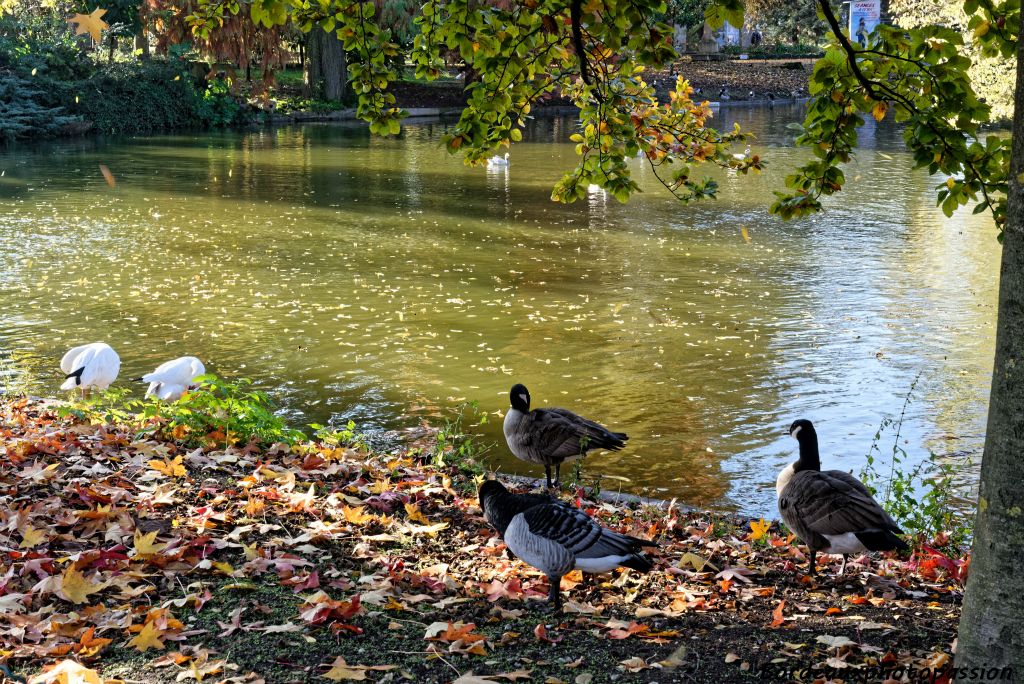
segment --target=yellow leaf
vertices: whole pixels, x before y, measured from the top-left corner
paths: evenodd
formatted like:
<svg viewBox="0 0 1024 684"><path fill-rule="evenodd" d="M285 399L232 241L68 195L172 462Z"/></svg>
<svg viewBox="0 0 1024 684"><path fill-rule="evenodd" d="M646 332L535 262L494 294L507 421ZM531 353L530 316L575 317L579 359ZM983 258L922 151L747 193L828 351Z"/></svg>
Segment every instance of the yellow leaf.
<svg viewBox="0 0 1024 684"><path fill-rule="evenodd" d="M363 506L353 508L348 506L343 506L343 514L347 522L355 524L362 524L374 519L374 516L369 514L365 514Z"/></svg>
<svg viewBox="0 0 1024 684"><path fill-rule="evenodd" d="M415 504L406 503L404 506L409 520L415 522L420 523L425 525L429 524L429 520L425 516L418 508Z"/></svg>
<svg viewBox="0 0 1024 684"><path fill-rule="evenodd" d="M871 112L873 117L877 121L881 121L885 117L887 110L888 106L885 101L877 101L872 108Z"/></svg>
<svg viewBox="0 0 1024 684"><path fill-rule="evenodd" d="M233 568L229 563L223 562L217 562L213 563L214 568L215 568L226 575L231 575L235 572Z"/></svg>
<svg viewBox="0 0 1024 684"><path fill-rule="evenodd" d="M751 528L751 538L755 541L764 537L771 525L771 523L765 521L762 517L759 520L750 522Z"/></svg>
<svg viewBox="0 0 1024 684"><path fill-rule="evenodd" d="M63 660L50 669L29 679L29 684L104 684L104 679L95 671L85 667L79 663L71 660Z"/></svg>
<svg viewBox="0 0 1024 684"><path fill-rule="evenodd" d="M101 32L109 26L106 22L102 20L102 16L108 11L104 9L97 9L87 15L77 13L66 22L77 24L76 35L88 33L97 44L101 39Z"/></svg>
<svg viewBox="0 0 1024 684"><path fill-rule="evenodd" d="M331 669L323 677L333 681L361 681L366 679L366 668L357 666L352 667L347 665L343 657L339 656L334 662Z"/></svg>
<svg viewBox="0 0 1024 684"><path fill-rule="evenodd" d="M151 648L162 650L166 647L160 638L162 636L159 630L151 623L146 623L140 632L128 643L142 653Z"/></svg>
<svg viewBox="0 0 1024 684"><path fill-rule="evenodd" d="M741 234L743 238L746 242L750 242L750 238L748 230L744 225L742 228L741 226Z"/></svg>
<svg viewBox="0 0 1024 684"><path fill-rule="evenodd" d="M974 38L981 38L989 32L990 28L990 23L987 21L983 21L974 29L973 34Z"/></svg>
<svg viewBox="0 0 1024 684"><path fill-rule="evenodd" d="M148 463L149 467L168 477L180 477L185 475L186 471L183 462L183 456L180 455L171 461L165 458L162 460L150 460Z"/></svg>
<svg viewBox="0 0 1024 684"><path fill-rule="evenodd" d="M106 585L106 583L91 583L71 564L62 576L60 593L69 601L75 604L80 604L87 603L89 595L101 591Z"/></svg>
<svg viewBox="0 0 1024 684"><path fill-rule="evenodd" d="M160 553L167 545L163 543L154 543L158 532L154 531L147 534L142 534L137 528L134 535L134 547L140 556L148 556Z"/></svg>
<svg viewBox="0 0 1024 684"><path fill-rule="evenodd" d="M408 524L403 531L413 534L413 535L426 534L432 537L436 535L436 533L448 527L448 522L442 522L433 525L423 526Z"/></svg>
<svg viewBox="0 0 1024 684"><path fill-rule="evenodd" d="M18 548L32 548L42 543L46 540L47 536L44 531L36 529L33 526L29 525L22 531L22 540Z"/></svg>

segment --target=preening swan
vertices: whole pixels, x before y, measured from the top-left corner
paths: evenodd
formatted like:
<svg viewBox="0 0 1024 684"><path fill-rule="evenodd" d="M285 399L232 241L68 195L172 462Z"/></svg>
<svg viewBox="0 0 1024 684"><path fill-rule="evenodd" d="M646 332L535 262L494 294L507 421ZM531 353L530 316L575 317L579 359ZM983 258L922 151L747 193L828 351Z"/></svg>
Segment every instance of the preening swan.
<svg viewBox="0 0 1024 684"><path fill-rule="evenodd" d="M146 393L147 397L153 396L163 401L176 401L188 390L196 387L193 382L195 378L205 374L205 367L199 359L193 356L185 356L164 363L159 366L151 373L142 376L139 380L150 383Z"/></svg>
<svg viewBox="0 0 1024 684"><path fill-rule="evenodd" d="M92 388L104 390L116 379L120 369L120 359L116 352L107 343L97 342L71 348L61 359L60 366L66 380L61 385L61 390L71 390L77 388L85 392Z"/></svg>

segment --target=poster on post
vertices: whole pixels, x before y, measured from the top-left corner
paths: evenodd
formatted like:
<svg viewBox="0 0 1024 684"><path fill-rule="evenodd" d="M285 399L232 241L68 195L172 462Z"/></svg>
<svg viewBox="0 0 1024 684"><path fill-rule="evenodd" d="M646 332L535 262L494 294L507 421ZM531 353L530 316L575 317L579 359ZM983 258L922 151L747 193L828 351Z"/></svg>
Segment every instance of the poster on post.
<svg viewBox="0 0 1024 684"><path fill-rule="evenodd" d="M867 42L867 37L880 21L881 9L881 0L852 0L850 4L849 27L849 33L853 40L864 46Z"/></svg>

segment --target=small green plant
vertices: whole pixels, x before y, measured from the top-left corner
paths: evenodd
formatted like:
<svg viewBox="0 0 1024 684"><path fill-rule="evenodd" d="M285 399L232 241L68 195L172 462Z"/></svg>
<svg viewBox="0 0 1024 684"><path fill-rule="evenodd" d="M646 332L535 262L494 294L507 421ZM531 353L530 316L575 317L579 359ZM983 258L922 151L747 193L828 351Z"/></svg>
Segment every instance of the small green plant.
<svg viewBox="0 0 1024 684"><path fill-rule="evenodd" d="M187 392L178 402L166 403L153 400L140 403L142 410L139 417L144 419L161 418L166 420L164 431L179 440L198 444L222 441L225 445L253 441L265 444L277 442L294 443L306 437L301 431L288 428L282 418L274 413L274 405L266 394L251 388L252 382L246 379L231 383L209 374L197 378L198 390Z"/></svg>
<svg viewBox="0 0 1024 684"><path fill-rule="evenodd" d="M314 436L318 441L331 446L341 446L359 449L365 449L369 445L365 434L357 432L357 426L353 420L349 420L344 428L340 430L319 424L309 424L314 431Z"/></svg>
<svg viewBox="0 0 1024 684"><path fill-rule="evenodd" d="M468 475L477 476L485 473L485 453L490 446L482 443L479 435L470 434L468 426L472 419L472 425L479 426L487 423L487 414L480 411L478 403L474 401L458 405L454 418L446 420L444 426L438 431L432 459L434 465L441 467L451 466Z"/></svg>
<svg viewBox="0 0 1024 684"><path fill-rule="evenodd" d="M948 546L961 547L967 543L971 534L971 520L959 505L960 492L956 484L956 470L955 465L938 460L934 454L908 470L905 465L908 455L900 443L902 425L916 385L920 377L920 373L912 383L899 417L883 419L875 435L860 476L871 492L880 498L883 506L904 530L926 541L935 538L946 538ZM884 433L891 429L894 433L888 476L880 474L877 465L885 465L879 444Z"/></svg>
<svg viewBox="0 0 1024 684"><path fill-rule="evenodd" d="M67 404L60 405L57 409L57 414L62 417L74 417L79 420L92 423L129 423L134 416L127 408L126 398L132 391L128 388L113 388L101 391L93 391L84 397L78 390L72 391L72 397Z"/></svg>

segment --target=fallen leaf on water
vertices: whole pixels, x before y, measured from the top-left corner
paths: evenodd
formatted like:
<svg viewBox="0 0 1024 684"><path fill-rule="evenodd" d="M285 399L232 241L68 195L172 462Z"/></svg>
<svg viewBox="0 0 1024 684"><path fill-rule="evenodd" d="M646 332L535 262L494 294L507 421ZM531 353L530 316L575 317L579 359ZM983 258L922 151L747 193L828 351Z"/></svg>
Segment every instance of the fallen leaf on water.
<svg viewBox="0 0 1024 684"><path fill-rule="evenodd" d="M106 165L100 164L99 169L105 180L107 184L111 187L116 187L116 180L112 173Z"/></svg>

